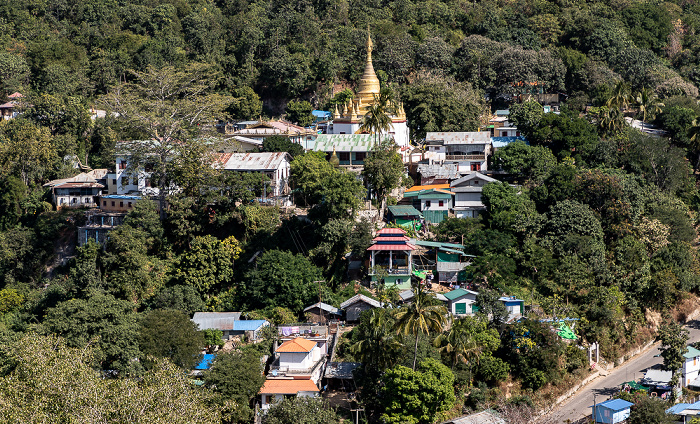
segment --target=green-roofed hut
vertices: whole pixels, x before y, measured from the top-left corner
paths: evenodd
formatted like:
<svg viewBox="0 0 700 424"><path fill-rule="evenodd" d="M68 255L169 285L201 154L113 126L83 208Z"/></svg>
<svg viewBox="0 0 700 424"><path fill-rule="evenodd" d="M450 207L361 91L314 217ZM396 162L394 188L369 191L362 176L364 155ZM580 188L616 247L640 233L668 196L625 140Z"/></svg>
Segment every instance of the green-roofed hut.
<svg viewBox="0 0 700 424"><path fill-rule="evenodd" d="M422 213L412 206L406 205L393 205L388 207L389 212L388 216L388 220L397 224L402 227L418 230L421 228L421 222L423 218Z"/></svg>
<svg viewBox="0 0 700 424"><path fill-rule="evenodd" d="M465 289L459 288L449 292L444 294L444 295L448 300L447 308L452 314L458 316L473 315L478 309L476 306L476 297L479 293Z"/></svg>

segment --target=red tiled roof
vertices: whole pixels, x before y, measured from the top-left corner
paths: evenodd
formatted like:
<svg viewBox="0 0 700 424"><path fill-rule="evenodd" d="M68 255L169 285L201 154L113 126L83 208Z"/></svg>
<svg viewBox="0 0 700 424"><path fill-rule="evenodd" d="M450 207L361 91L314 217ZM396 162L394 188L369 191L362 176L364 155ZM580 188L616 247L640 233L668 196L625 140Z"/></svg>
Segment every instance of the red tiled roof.
<svg viewBox="0 0 700 424"><path fill-rule="evenodd" d="M311 380L307 379L300 380L267 379L258 394L296 394L301 391L307 391L318 392L319 390L315 383Z"/></svg>
<svg viewBox="0 0 700 424"><path fill-rule="evenodd" d="M309 352L316 346L316 342L299 337L285 342L277 348L276 352Z"/></svg>
<svg viewBox="0 0 700 424"><path fill-rule="evenodd" d="M376 233L380 235L385 234L399 234L404 235L408 232L399 228L384 228L380 230Z"/></svg>
<svg viewBox="0 0 700 424"><path fill-rule="evenodd" d="M400 251L417 250L417 247L411 244L407 243L405 244L375 244L371 246L366 250L371 251L375 250L380 251L390 251L388 250L396 251Z"/></svg>
<svg viewBox="0 0 700 424"><path fill-rule="evenodd" d="M376 242L379 241L384 241L384 242L388 241L395 242L407 241L411 240L408 237L404 236L399 237L397 236L384 236L382 237L377 237L372 240Z"/></svg>

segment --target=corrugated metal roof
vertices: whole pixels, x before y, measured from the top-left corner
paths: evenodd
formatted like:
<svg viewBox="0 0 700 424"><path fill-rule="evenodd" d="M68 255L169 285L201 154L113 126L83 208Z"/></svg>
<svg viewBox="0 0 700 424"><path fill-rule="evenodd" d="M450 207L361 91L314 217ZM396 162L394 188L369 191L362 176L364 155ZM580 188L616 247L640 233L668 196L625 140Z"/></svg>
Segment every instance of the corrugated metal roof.
<svg viewBox="0 0 700 424"><path fill-rule="evenodd" d="M483 411L481 412L457 418L445 422L442 424L507 424L505 420L495 415L495 412L487 411Z"/></svg>
<svg viewBox="0 0 700 424"><path fill-rule="evenodd" d="M291 162L291 156L285 152L266 152L262 153L220 153L214 162L222 169L236 171L270 171L278 169L284 161Z"/></svg>
<svg viewBox="0 0 700 424"><path fill-rule="evenodd" d="M258 394L279 394L292 395L302 391L313 392L318 392L319 390L315 383L309 379L301 379L297 380L293 379L267 379Z"/></svg>
<svg viewBox="0 0 700 424"><path fill-rule="evenodd" d="M426 141L429 145L432 142L441 142L446 145L455 144L490 144L491 134L487 131L482 131L478 132L428 132L426 135Z"/></svg>
<svg viewBox="0 0 700 424"><path fill-rule="evenodd" d="M594 406L597 407L606 408L616 412L631 408L630 407L635 404L621 399L612 399L607 401L599 403ZM589 407L593 408L594 404Z"/></svg>
<svg viewBox="0 0 700 424"><path fill-rule="evenodd" d="M210 329L223 330L233 330L234 321L239 320L241 315L241 312L196 312L191 320L198 325L200 330Z"/></svg>
<svg viewBox="0 0 700 424"><path fill-rule="evenodd" d="M318 308L327 312L332 313L338 313L338 308L334 307L331 305L322 302L318 302L314 304L305 308L303 312L307 312L315 308Z"/></svg>
<svg viewBox="0 0 700 424"><path fill-rule="evenodd" d="M687 346L687 349L683 356L686 358L691 359L695 357L699 357L700 355L700 350L697 349L692 346Z"/></svg>
<svg viewBox="0 0 700 424"><path fill-rule="evenodd" d="M99 196L103 199L113 199L132 200L139 200L143 197L139 196L131 195L101 195L103 196Z"/></svg>
<svg viewBox="0 0 700 424"><path fill-rule="evenodd" d="M307 148L314 151L332 152L334 149L338 152L367 152L371 151L377 140L374 135L368 134L321 134L313 141L308 143ZM388 136L384 136L384 139L392 139Z"/></svg>
<svg viewBox="0 0 700 424"><path fill-rule="evenodd" d="M391 242L400 242L407 241L411 240L408 237L404 236L381 236L376 238L375 237L374 241Z"/></svg>
<svg viewBox="0 0 700 424"><path fill-rule="evenodd" d="M435 189L444 189L449 190L450 186L449 184L434 184L432 185L417 185L405 190L405 193L408 193L416 191Z"/></svg>
<svg viewBox="0 0 700 424"><path fill-rule="evenodd" d="M195 367L196 370L206 370L210 368L214 359L215 355L211 354L206 354L202 355L202 360Z"/></svg>
<svg viewBox="0 0 700 424"><path fill-rule="evenodd" d="M499 180L492 178L478 172L474 172L467 175L456 180L451 182L451 187L453 188L465 182L470 181L476 179L487 182L495 182Z"/></svg>
<svg viewBox="0 0 700 424"><path fill-rule="evenodd" d="M269 325L268 321L264 320L237 320L233 322L233 331L255 331L265 326Z"/></svg>
<svg viewBox="0 0 700 424"><path fill-rule="evenodd" d="M452 262L439 261L437 264L437 272L457 272L461 271L469 265L468 263L458 262Z"/></svg>
<svg viewBox="0 0 700 424"><path fill-rule="evenodd" d="M353 371L362 364L358 362L329 362L326 368L325 375L326 378L347 379L353 379Z"/></svg>
<svg viewBox="0 0 700 424"><path fill-rule="evenodd" d="M469 294L476 295L478 295L478 293L473 291L459 288L444 294L446 298L450 300L454 300L465 296Z"/></svg>
<svg viewBox="0 0 700 424"><path fill-rule="evenodd" d="M411 244L407 243L405 244L375 244L369 247L366 251L410 251L417 250L416 246Z"/></svg>
<svg viewBox="0 0 700 424"><path fill-rule="evenodd" d="M345 309L349 306L358 302L364 302L374 307L380 307L383 305L378 301L361 294L356 294L356 295L345 301L340 305L340 309Z"/></svg>
<svg viewBox="0 0 700 424"><path fill-rule="evenodd" d="M415 240L414 243L421 246L430 247L438 247L438 248L442 247L456 249L464 249L464 246L461 244L452 243L434 242L429 241Z"/></svg>
<svg viewBox="0 0 700 424"><path fill-rule="evenodd" d="M404 230L400 228L381 228L377 233L378 235L393 234L399 234L404 235L408 233Z"/></svg>
<svg viewBox="0 0 700 424"><path fill-rule="evenodd" d="M418 217L422 216L421 212L412 206L408 205L393 205L388 207L390 213L395 217L401 217L418 216Z"/></svg>
<svg viewBox="0 0 700 424"><path fill-rule="evenodd" d="M447 179L458 178L461 174L459 173L458 164L454 163L447 163L443 164L418 164L417 171L423 178L430 177L442 178Z"/></svg>

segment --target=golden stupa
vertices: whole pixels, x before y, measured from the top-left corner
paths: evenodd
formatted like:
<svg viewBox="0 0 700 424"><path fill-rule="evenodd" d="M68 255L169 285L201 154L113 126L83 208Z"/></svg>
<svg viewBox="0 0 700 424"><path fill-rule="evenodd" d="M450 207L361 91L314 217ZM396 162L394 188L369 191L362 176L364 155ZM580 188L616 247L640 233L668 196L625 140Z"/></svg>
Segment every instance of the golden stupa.
<svg viewBox="0 0 700 424"><path fill-rule="evenodd" d="M359 101L359 108L361 112L364 112L369 105L374 101L375 95L378 96L380 93L380 83L373 68L372 57L373 44L368 27L368 35L366 45L367 54L364 72L358 85L357 98Z"/></svg>

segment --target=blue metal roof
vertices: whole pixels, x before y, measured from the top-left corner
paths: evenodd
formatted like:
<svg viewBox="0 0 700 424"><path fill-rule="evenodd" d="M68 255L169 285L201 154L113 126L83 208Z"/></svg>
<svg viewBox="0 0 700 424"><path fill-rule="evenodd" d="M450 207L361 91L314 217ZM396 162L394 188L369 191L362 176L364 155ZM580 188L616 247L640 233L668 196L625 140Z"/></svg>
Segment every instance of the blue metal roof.
<svg viewBox="0 0 700 424"><path fill-rule="evenodd" d="M253 331L257 330L266 324L268 322L265 320L237 320L233 322L233 331Z"/></svg>
<svg viewBox="0 0 700 424"><path fill-rule="evenodd" d="M214 355L212 354L204 354L203 356L202 354L202 359L199 364L194 368L197 370L206 370L210 368L212 363L214 359Z"/></svg>
<svg viewBox="0 0 700 424"><path fill-rule="evenodd" d="M116 199L135 200L139 200L143 197L140 196L128 195L104 195L100 198L107 199Z"/></svg>
<svg viewBox="0 0 700 424"><path fill-rule="evenodd" d="M679 403L667 409L666 412L668 414L676 415L688 408L691 404L685 403Z"/></svg>
<svg viewBox="0 0 700 424"><path fill-rule="evenodd" d="M322 118L326 118L331 116L331 112L330 111L314 110L313 109L312 114L313 116Z"/></svg>
<svg viewBox="0 0 700 424"><path fill-rule="evenodd" d="M491 137L492 147L495 148L500 148L504 147L513 142L518 141L522 141L529 145L529 143L525 137L521 136L508 136L506 137Z"/></svg>
<svg viewBox="0 0 700 424"><path fill-rule="evenodd" d="M595 405L596 408L602 407L616 412L624 410L629 408L635 404L621 399L612 399ZM591 406L592 409L595 406Z"/></svg>

